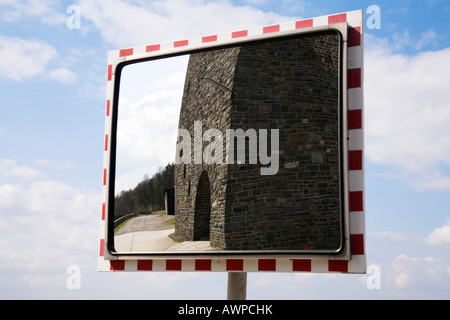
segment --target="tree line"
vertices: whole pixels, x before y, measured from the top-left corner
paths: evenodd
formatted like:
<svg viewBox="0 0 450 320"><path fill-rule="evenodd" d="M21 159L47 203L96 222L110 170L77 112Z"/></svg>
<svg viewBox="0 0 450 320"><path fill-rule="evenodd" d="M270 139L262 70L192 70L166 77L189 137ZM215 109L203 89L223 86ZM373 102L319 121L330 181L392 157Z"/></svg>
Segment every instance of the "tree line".
<svg viewBox="0 0 450 320"><path fill-rule="evenodd" d="M131 213L142 214L148 214L154 211L165 210L164 193L164 189L169 189L174 188L174 164L168 164L165 168L161 167L158 172L151 177L151 178L146 174L141 182L133 189L126 191L125 190L115 197L114 210L114 219Z"/></svg>

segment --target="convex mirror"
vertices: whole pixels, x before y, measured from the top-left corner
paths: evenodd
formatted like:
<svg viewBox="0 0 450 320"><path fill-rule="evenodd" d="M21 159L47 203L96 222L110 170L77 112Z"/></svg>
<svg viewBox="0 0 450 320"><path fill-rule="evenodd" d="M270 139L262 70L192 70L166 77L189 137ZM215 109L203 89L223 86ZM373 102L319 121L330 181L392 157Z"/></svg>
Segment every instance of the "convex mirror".
<svg viewBox="0 0 450 320"><path fill-rule="evenodd" d="M109 223L111 254L204 254L279 253L338 254L344 247L344 169L343 116L342 89L343 65L343 44L341 35L336 29L241 43L121 63L116 72L117 91L114 106L112 164Z"/></svg>

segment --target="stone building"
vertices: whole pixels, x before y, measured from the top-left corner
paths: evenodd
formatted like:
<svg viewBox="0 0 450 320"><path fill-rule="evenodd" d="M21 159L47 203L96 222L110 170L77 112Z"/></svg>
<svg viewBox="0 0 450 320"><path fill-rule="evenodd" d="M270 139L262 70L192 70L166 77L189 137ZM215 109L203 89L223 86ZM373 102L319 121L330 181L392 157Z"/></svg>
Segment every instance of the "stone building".
<svg viewBox="0 0 450 320"><path fill-rule="evenodd" d="M192 136L192 151L177 148L177 156L190 160L175 165L175 236L182 240L209 240L212 246L222 250L338 250L341 242L340 165L339 137L340 133L339 88L339 37L332 32L293 38L281 39L195 53L191 53L186 76L181 111L179 117L179 128L187 130ZM258 133L267 128L270 154L271 130L278 130L279 153L276 153L279 164L276 174L262 175L260 169L269 166L249 159L250 145L246 146L246 158L244 164L226 157L226 151L230 142L225 139L227 129L253 129ZM223 161L208 163L194 159L194 149L201 146L203 151L211 142L204 138L200 141L194 133L195 126L200 124L203 133L212 128L216 129L223 133Z"/></svg>

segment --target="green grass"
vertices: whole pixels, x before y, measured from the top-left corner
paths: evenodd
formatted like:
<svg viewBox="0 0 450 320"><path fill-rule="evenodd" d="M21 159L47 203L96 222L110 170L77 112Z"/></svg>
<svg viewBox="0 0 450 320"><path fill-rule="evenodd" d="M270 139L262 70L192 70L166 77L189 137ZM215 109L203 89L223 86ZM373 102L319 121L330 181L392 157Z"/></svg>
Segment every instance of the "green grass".
<svg viewBox="0 0 450 320"><path fill-rule="evenodd" d="M171 218L173 219L170 219L164 222L165 224L173 226L175 225L175 218Z"/></svg>
<svg viewBox="0 0 450 320"><path fill-rule="evenodd" d="M128 219L123 222L116 227L114 228L114 232L115 232L119 231L121 227L122 227L129 221L136 218L137 217L132 217Z"/></svg>
<svg viewBox="0 0 450 320"><path fill-rule="evenodd" d="M175 233L171 234L168 236L168 237L174 241L178 243L181 243L185 241L185 240L180 239L175 236Z"/></svg>
<svg viewBox="0 0 450 320"><path fill-rule="evenodd" d="M166 215L166 211L165 210L161 210L159 211L155 211L151 214L156 215L157 215L161 217Z"/></svg>
<svg viewBox="0 0 450 320"><path fill-rule="evenodd" d="M161 211L156 211L151 214L156 215L160 217L166 216L167 214L165 210L159 210ZM175 218L171 218L173 219L170 219L166 221L164 221L164 225L165 224L173 226L175 225Z"/></svg>

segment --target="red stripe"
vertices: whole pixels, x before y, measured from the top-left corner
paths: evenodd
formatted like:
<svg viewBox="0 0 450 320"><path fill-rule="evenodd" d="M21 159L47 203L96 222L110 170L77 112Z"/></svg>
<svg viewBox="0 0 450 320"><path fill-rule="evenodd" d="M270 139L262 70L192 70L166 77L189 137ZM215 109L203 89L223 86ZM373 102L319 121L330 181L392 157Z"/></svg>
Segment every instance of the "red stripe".
<svg viewBox="0 0 450 320"><path fill-rule="evenodd" d="M111 260L110 263L110 270L117 271L123 271L125 268L125 261L123 260Z"/></svg>
<svg viewBox="0 0 450 320"><path fill-rule="evenodd" d="M299 271L310 272L311 270L311 260L309 259L294 259L293 262L293 271Z"/></svg>
<svg viewBox="0 0 450 320"><path fill-rule="evenodd" d="M153 264L151 263L154 261L150 260L138 260L137 265L137 270L142 271L152 271Z"/></svg>
<svg viewBox="0 0 450 320"><path fill-rule="evenodd" d="M350 151L349 152L349 170L362 170L363 154L362 150L354 150Z"/></svg>
<svg viewBox="0 0 450 320"><path fill-rule="evenodd" d="M347 21L346 13L342 13L342 14L333 15L328 17L328 24L331 24L345 22Z"/></svg>
<svg viewBox="0 0 450 320"><path fill-rule="evenodd" d="M100 257L104 256L104 239L101 239L100 242L99 256L102 256Z"/></svg>
<svg viewBox="0 0 450 320"><path fill-rule="evenodd" d="M217 41L217 35L213 35L209 36L206 36L202 38L202 43L213 42L213 41Z"/></svg>
<svg viewBox="0 0 450 320"><path fill-rule="evenodd" d="M271 26L263 27L263 34L277 32L279 32L280 28L280 25L275 25Z"/></svg>
<svg viewBox="0 0 450 320"><path fill-rule="evenodd" d="M243 269L243 259L227 259L226 266L226 270L229 271L242 271Z"/></svg>
<svg viewBox="0 0 450 320"><path fill-rule="evenodd" d="M102 220L105 220L105 216L106 210L105 211L106 207L106 205L104 202L102 205Z"/></svg>
<svg viewBox="0 0 450 320"><path fill-rule="evenodd" d="M133 54L133 48L127 48L129 49L124 49L120 50L120 54L119 55L120 57L129 56Z"/></svg>
<svg viewBox="0 0 450 320"><path fill-rule="evenodd" d="M160 49L160 44L156 44L154 45L150 45L146 46L146 52L148 52L159 51Z"/></svg>
<svg viewBox="0 0 450 320"><path fill-rule="evenodd" d="M276 271L276 259L259 259L258 262L258 270L261 271Z"/></svg>
<svg viewBox="0 0 450 320"><path fill-rule="evenodd" d="M362 234L355 234L350 236L351 254L356 255L364 255L364 235Z"/></svg>
<svg viewBox="0 0 450 320"><path fill-rule="evenodd" d="M313 19L308 19L306 20L296 21L296 29L306 28L311 27L313 27Z"/></svg>
<svg viewBox="0 0 450 320"><path fill-rule="evenodd" d="M106 117L107 116L111 115L110 114L110 100L107 100Z"/></svg>
<svg viewBox="0 0 450 320"><path fill-rule="evenodd" d="M107 169L104 169L103 178L103 185L106 185L106 179L107 173Z"/></svg>
<svg viewBox="0 0 450 320"><path fill-rule="evenodd" d="M344 260L329 260L328 263L328 267L329 271L336 272L342 272L347 273L348 271L348 261Z"/></svg>
<svg viewBox="0 0 450 320"><path fill-rule="evenodd" d="M361 27L356 27L354 28L349 28L349 34L348 45L349 47L356 46L360 46L361 42Z"/></svg>
<svg viewBox="0 0 450 320"><path fill-rule="evenodd" d="M234 38L247 37L248 35L248 30L244 30L240 31L232 32L232 38Z"/></svg>
<svg viewBox="0 0 450 320"><path fill-rule="evenodd" d="M109 150L108 149L108 136L106 133L105 138L105 151Z"/></svg>
<svg viewBox="0 0 450 320"><path fill-rule="evenodd" d="M181 40L179 41L175 41L174 44L175 49L176 47L187 46L188 44L188 40Z"/></svg>
<svg viewBox="0 0 450 320"><path fill-rule="evenodd" d="M179 259L175 260L166 260L166 270L175 271L181 271L182 267L182 260L178 260Z"/></svg>
<svg viewBox="0 0 450 320"><path fill-rule="evenodd" d="M198 271L211 271L211 260L209 259L198 259L200 260L195 260L195 270Z"/></svg>
<svg viewBox="0 0 450 320"><path fill-rule="evenodd" d="M361 129L362 127L362 110L360 109L356 109L358 110L349 110L348 115L348 128L349 130L356 129Z"/></svg>
<svg viewBox="0 0 450 320"><path fill-rule="evenodd" d="M351 212L362 211L363 211L363 192L361 191L357 191L353 192L349 192L349 209Z"/></svg>
<svg viewBox="0 0 450 320"><path fill-rule="evenodd" d="M111 81L112 79L112 65L108 65L108 74L107 78L108 76L108 81Z"/></svg>
<svg viewBox="0 0 450 320"><path fill-rule="evenodd" d="M348 72L348 89L361 87L361 68L357 68L355 69L349 69Z"/></svg>

